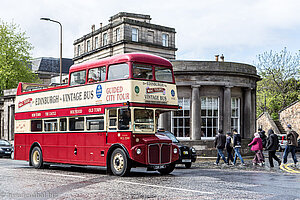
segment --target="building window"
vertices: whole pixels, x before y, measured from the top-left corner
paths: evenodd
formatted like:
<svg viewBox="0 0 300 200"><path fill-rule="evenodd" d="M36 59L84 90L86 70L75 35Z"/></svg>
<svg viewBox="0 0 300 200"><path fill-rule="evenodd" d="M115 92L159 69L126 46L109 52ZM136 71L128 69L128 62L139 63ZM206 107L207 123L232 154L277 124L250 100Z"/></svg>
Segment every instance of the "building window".
<svg viewBox="0 0 300 200"><path fill-rule="evenodd" d="M116 42L119 41L120 41L120 28L117 28L115 31Z"/></svg>
<svg viewBox="0 0 300 200"><path fill-rule="evenodd" d="M171 130L177 138L178 137L189 137L190 135L190 99L188 98L178 98L178 104L183 108L177 111L172 111L171 114Z"/></svg>
<svg viewBox="0 0 300 200"><path fill-rule="evenodd" d="M169 45L169 36L166 34L162 34L162 43L164 47L168 47Z"/></svg>
<svg viewBox="0 0 300 200"><path fill-rule="evenodd" d="M89 39L87 42L87 52L91 51L91 44Z"/></svg>
<svg viewBox="0 0 300 200"><path fill-rule="evenodd" d="M81 53L80 49L80 45L78 45L77 48L77 55L79 56Z"/></svg>
<svg viewBox="0 0 300 200"><path fill-rule="evenodd" d="M236 129L240 134L240 98L231 98L231 130Z"/></svg>
<svg viewBox="0 0 300 200"><path fill-rule="evenodd" d="M201 137L215 137L216 134L219 127L219 122L218 124L219 118L219 98L217 97L202 97L201 100L201 121L202 119L201 128Z"/></svg>
<svg viewBox="0 0 300 200"><path fill-rule="evenodd" d="M99 42L98 37L95 37L95 48L97 49L99 46Z"/></svg>
<svg viewBox="0 0 300 200"><path fill-rule="evenodd" d="M132 28L132 41L138 42L138 29L136 28Z"/></svg>
<svg viewBox="0 0 300 200"><path fill-rule="evenodd" d="M104 33L103 36L103 46L107 45L108 43L107 33Z"/></svg>

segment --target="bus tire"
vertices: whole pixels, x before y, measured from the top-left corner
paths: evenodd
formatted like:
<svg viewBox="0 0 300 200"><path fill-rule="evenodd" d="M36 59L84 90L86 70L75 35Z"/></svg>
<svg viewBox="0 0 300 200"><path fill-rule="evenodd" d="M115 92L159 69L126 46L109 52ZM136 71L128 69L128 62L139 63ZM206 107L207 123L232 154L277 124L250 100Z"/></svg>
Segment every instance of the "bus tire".
<svg viewBox="0 0 300 200"><path fill-rule="evenodd" d="M110 163L111 170L114 175L119 176L125 176L129 174L131 168L130 161L123 149L119 148L118 148L114 150L111 156Z"/></svg>
<svg viewBox="0 0 300 200"><path fill-rule="evenodd" d="M166 175L171 173L175 168L175 163L172 163L168 165L167 164L166 168L162 169L158 169L158 172L162 175Z"/></svg>
<svg viewBox="0 0 300 200"><path fill-rule="evenodd" d="M43 159L42 152L40 148L41 147L36 146L36 148L35 146L31 152L31 153L30 157L31 161L33 167L38 169L43 168Z"/></svg>

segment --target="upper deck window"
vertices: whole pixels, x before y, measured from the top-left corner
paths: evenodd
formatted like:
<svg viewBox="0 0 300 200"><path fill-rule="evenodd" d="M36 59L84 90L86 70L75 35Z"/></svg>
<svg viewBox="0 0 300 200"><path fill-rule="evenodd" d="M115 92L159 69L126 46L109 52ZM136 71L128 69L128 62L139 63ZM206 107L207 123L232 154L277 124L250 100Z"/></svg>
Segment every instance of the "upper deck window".
<svg viewBox="0 0 300 200"><path fill-rule="evenodd" d="M88 75L88 83L93 83L103 81L105 80L106 71L106 67L97 67L99 68L94 68L89 70Z"/></svg>
<svg viewBox="0 0 300 200"><path fill-rule="evenodd" d="M135 78L147 79L152 80L153 78L152 66L151 65L141 64L133 64L132 77Z"/></svg>
<svg viewBox="0 0 300 200"><path fill-rule="evenodd" d="M120 63L122 64L111 65L109 66L108 73L108 78L107 78L108 80L125 79L129 77L129 67L127 63Z"/></svg>
<svg viewBox="0 0 300 200"><path fill-rule="evenodd" d="M71 86L85 84L86 76L86 71L84 70L80 71L79 71L71 73L70 87Z"/></svg>
<svg viewBox="0 0 300 200"><path fill-rule="evenodd" d="M172 82L173 82L172 70L168 68L160 67L155 67L155 78L157 81Z"/></svg>

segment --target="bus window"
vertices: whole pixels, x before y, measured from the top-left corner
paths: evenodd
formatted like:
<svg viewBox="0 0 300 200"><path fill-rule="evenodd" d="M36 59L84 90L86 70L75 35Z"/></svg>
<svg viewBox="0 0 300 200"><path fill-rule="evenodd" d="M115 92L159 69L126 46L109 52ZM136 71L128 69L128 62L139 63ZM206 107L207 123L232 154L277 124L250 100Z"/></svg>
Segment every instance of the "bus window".
<svg viewBox="0 0 300 200"><path fill-rule="evenodd" d="M116 109L111 109L113 110L109 110L109 130L117 130L117 113Z"/></svg>
<svg viewBox="0 0 300 200"><path fill-rule="evenodd" d="M94 68L89 70L88 75L88 83L93 83L103 81L105 80L106 71L106 67L101 67L97 68Z"/></svg>
<svg viewBox="0 0 300 200"><path fill-rule="evenodd" d="M77 85L85 84L86 76L86 71L84 70L80 71L79 71L71 73L71 77L69 78L71 78L70 82L70 86Z"/></svg>
<svg viewBox="0 0 300 200"><path fill-rule="evenodd" d="M104 130L104 117L102 116L100 117L88 117L86 118L87 130Z"/></svg>
<svg viewBox="0 0 300 200"><path fill-rule="evenodd" d="M67 119L65 118L61 118L59 122L59 130L62 131L67 131Z"/></svg>
<svg viewBox="0 0 300 200"><path fill-rule="evenodd" d="M44 120L44 131L57 131L57 119L53 119L51 120Z"/></svg>
<svg viewBox="0 0 300 200"><path fill-rule="evenodd" d="M131 119L130 110L126 109L119 109L119 113L118 117L119 115L118 123L119 121L118 126L119 130L127 130L131 129L130 127L131 123Z"/></svg>
<svg viewBox="0 0 300 200"><path fill-rule="evenodd" d="M154 130L154 114L153 110L147 109L135 109L134 112L134 131L139 132L153 132Z"/></svg>
<svg viewBox="0 0 300 200"><path fill-rule="evenodd" d="M151 80L153 79L152 66L143 64L135 64L137 63L133 64L133 73L132 77L135 78L147 79Z"/></svg>
<svg viewBox="0 0 300 200"><path fill-rule="evenodd" d="M172 70L168 68L159 67L155 67L155 79L158 81L173 82Z"/></svg>
<svg viewBox="0 0 300 200"><path fill-rule="evenodd" d="M69 118L69 130L72 131L80 131L84 130L84 117L77 117L75 118Z"/></svg>
<svg viewBox="0 0 300 200"><path fill-rule="evenodd" d="M129 67L127 63L121 63L123 64L110 65L108 71L108 80L125 79L127 79L129 76Z"/></svg>
<svg viewBox="0 0 300 200"><path fill-rule="evenodd" d="M31 123L31 131L33 132L37 132L42 131L42 120L32 120Z"/></svg>

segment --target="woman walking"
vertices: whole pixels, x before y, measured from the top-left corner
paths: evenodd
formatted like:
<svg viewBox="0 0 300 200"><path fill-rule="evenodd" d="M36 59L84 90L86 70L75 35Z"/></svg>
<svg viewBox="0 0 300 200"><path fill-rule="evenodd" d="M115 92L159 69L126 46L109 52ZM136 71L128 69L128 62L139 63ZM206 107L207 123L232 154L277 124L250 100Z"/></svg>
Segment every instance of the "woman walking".
<svg viewBox="0 0 300 200"><path fill-rule="evenodd" d="M236 129L233 129L233 135L234 133L233 140L234 145L233 143L235 153L234 160L232 164L233 165L237 164L236 163L237 157L239 157L241 161L242 165L245 165L244 161L240 153L241 145L241 137L239 133L238 133Z"/></svg>
<svg viewBox="0 0 300 200"><path fill-rule="evenodd" d="M252 151L256 152L255 153L255 154L254 158L252 162L253 162L253 166L254 165L260 164L258 165L263 166L264 162L265 162L262 150L263 150L262 138L261 140L259 133L254 133L254 137L255 136L251 143L248 144L248 146L251 146L252 144L251 151Z"/></svg>

